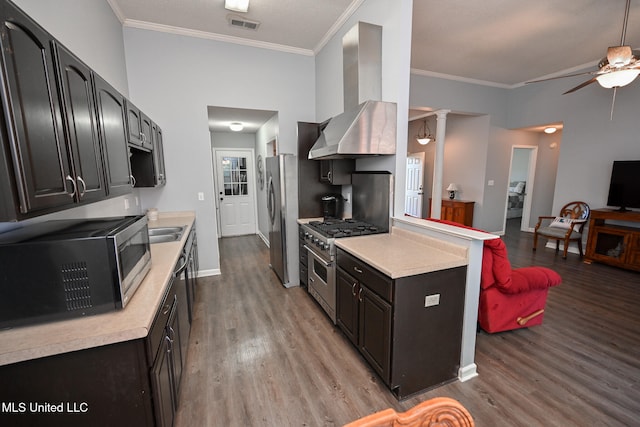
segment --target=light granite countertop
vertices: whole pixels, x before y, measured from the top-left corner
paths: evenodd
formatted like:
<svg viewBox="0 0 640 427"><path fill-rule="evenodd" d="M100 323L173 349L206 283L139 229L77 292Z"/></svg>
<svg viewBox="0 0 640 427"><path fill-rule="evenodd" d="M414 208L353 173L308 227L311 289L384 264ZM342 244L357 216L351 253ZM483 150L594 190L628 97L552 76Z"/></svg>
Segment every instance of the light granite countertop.
<svg viewBox="0 0 640 427"><path fill-rule="evenodd" d="M173 273L174 267L179 258L180 252L195 221L195 214L191 212L175 212L171 213L160 213L157 220L149 221L149 228L173 226L187 226L180 241L151 244L152 267L125 308L114 312L37 325L21 327L0 331L0 366L53 355L142 338L146 337L152 325L156 313Z"/></svg>
<svg viewBox="0 0 640 427"><path fill-rule="evenodd" d="M393 279L468 265L468 255L467 248L450 243L414 232L392 227L390 233L335 239L336 246L350 253Z"/></svg>

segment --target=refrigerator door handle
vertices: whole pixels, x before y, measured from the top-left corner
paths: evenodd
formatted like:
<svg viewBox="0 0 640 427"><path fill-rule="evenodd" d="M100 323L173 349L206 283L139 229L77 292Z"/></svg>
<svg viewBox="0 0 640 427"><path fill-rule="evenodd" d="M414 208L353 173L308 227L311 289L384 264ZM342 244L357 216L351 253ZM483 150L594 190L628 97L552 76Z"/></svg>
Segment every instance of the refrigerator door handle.
<svg viewBox="0 0 640 427"><path fill-rule="evenodd" d="M267 204L270 221L272 226L275 221L275 195L273 185L273 179L270 174L268 183Z"/></svg>

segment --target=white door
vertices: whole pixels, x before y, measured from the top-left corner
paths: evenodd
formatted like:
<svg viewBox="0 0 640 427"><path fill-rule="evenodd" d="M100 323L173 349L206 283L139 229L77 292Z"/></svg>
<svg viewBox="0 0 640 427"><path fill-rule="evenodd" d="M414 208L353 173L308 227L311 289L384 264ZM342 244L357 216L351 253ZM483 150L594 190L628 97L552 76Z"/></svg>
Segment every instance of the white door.
<svg viewBox="0 0 640 427"><path fill-rule="evenodd" d="M255 187L253 161L253 150L215 150L215 161L217 188L217 202L218 214L221 236L236 236L256 233L256 206Z"/></svg>
<svg viewBox="0 0 640 427"><path fill-rule="evenodd" d="M424 175L424 166L425 152L407 154L406 173L405 206L405 213L415 217L422 218L423 197L424 193L423 189Z"/></svg>

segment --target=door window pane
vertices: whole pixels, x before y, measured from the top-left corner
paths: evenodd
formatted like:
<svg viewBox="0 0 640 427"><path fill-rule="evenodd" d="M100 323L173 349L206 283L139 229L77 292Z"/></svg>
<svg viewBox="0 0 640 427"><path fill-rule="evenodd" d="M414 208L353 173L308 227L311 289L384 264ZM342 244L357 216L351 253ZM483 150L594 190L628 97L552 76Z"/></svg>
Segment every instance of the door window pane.
<svg viewBox="0 0 640 427"><path fill-rule="evenodd" d="M247 157L223 157L222 161L224 188L225 195L248 195L247 172Z"/></svg>

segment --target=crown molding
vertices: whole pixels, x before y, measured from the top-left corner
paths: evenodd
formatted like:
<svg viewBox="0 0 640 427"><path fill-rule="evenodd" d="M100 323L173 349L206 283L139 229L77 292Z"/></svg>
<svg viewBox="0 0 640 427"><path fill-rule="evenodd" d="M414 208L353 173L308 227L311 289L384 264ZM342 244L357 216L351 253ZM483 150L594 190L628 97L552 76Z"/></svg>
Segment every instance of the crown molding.
<svg viewBox="0 0 640 427"><path fill-rule="evenodd" d="M331 27L313 50L314 54L318 54L325 46L329 42L331 38L335 36L340 29L353 14L362 4L366 0L354 0L349 6Z"/></svg>
<svg viewBox="0 0 640 427"><path fill-rule="evenodd" d="M218 41L235 44L243 45L253 47L278 51L306 56L314 56L313 50L299 48L278 44L253 40L237 37L184 28L152 23L144 21L125 19L122 26L160 32Z"/></svg>
<svg viewBox="0 0 640 427"><path fill-rule="evenodd" d="M118 20L122 23L124 23L125 19L124 13L123 13L121 9L118 5L116 1L117 0L107 0L107 2L113 11Z"/></svg>

